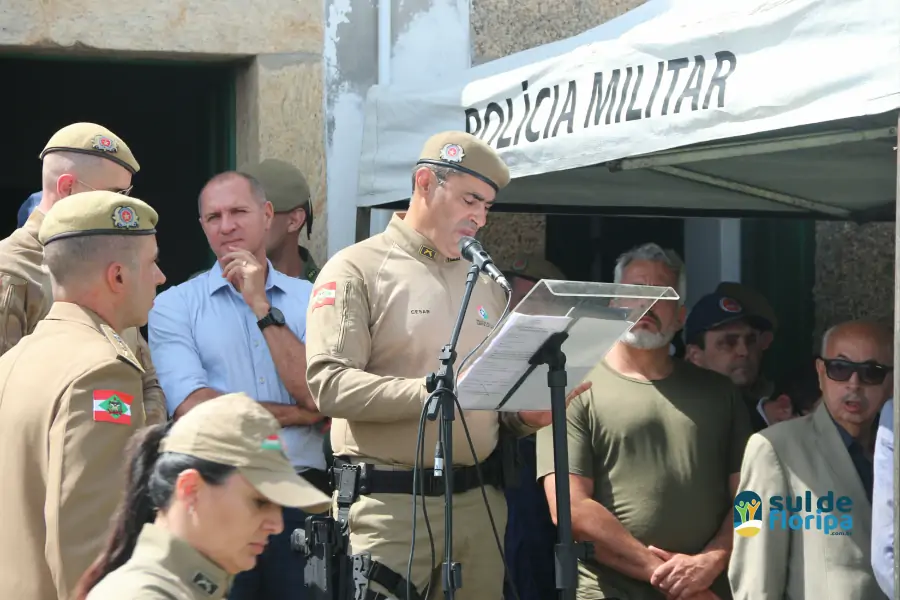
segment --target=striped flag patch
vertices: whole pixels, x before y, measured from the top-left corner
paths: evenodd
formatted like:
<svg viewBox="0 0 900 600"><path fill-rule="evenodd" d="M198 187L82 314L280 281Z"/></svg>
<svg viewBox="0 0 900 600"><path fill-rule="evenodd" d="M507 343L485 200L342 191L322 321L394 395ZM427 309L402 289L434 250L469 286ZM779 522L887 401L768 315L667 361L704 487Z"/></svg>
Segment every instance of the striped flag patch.
<svg viewBox="0 0 900 600"><path fill-rule="evenodd" d="M312 311L320 307L335 304L336 294L336 282L329 282L315 288L312 295L313 305Z"/></svg>
<svg viewBox="0 0 900 600"><path fill-rule="evenodd" d="M93 420L96 422L106 422L124 425L131 425L131 407L133 400L133 396L116 390L93 390Z"/></svg>
<svg viewBox="0 0 900 600"><path fill-rule="evenodd" d="M262 449L267 450L276 450L281 451L282 447L280 438L277 434L273 434L264 439L261 445Z"/></svg>

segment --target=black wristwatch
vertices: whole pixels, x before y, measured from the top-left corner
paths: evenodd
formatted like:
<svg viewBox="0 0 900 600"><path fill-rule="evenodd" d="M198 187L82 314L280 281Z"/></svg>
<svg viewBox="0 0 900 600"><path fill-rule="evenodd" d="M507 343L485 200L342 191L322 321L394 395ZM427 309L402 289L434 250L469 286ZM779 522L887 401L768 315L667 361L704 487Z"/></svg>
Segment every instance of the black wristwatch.
<svg viewBox="0 0 900 600"><path fill-rule="evenodd" d="M281 326L285 326L285 319L283 314L277 307L271 306L267 315L258 321L258 327L262 330L271 325Z"/></svg>

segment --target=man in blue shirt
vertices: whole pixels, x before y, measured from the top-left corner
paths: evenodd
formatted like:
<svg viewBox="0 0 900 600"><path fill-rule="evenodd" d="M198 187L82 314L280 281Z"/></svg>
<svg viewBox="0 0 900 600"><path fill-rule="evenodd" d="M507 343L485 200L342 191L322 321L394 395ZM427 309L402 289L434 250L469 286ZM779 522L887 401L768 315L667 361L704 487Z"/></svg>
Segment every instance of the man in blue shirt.
<svg viewBox="0 0 900 600"><path fill-rule="evenodd" d="M17 227L22 227L25 223L33 210L37 207L41 200L43 192L39 191L30 195L26 201L20 206L17 217Z"/></svg>
<svg viewBox="0 0 900 600"><path fill-rule="evenodd" d="M874 455L874 476L872 518L872 565L875 577L881 590L890 598L894 598L894 471L893 398L885 404L881 413Z"/></svg>
<svg viewBox="0 0 900 600"><path fill-rule="evenodd" d="M330 492L322 449L323 437L314 426L322 419L311 398L305 377L306 352L305 348L306 312L313 284L275 271L265 254L265 238L273 217L273 208L259 182L250 176L230 171L216 176L207 183L199 197L200 223L217 260L210 270L159 294L149 319L150 345L171 416L177 419L200 403L226 393L244 392L258 401L277 418L282 427L280 435L285 451L298 473L324 491ZM284 531L270 539L255 568L237 576L228 598L233 599L303 597L303 566L300 555L290 549L290 536L294 529L303 527L306 515L298 509L284 509Z"/></svg>

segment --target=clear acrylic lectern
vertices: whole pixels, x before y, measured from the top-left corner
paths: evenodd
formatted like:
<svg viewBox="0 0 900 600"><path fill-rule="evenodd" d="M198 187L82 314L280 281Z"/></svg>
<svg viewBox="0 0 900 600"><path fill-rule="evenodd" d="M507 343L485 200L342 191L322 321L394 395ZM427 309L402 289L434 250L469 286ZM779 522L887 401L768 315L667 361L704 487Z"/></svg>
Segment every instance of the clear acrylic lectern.
<svg viewBox="0 0 900 600"><path fill-rule="evenodd" d="M542 279L502 321L478 351L470 359L472 365L461 373L457 386L457 396L462 410L520 411L525 410L552 410L555 473L568 473L566 417L566 397L604 357L614 344L636 324L658 300L675 301L680 298L672 288ZM574 600L577 577L577 559L589 557L590 545L573 543L568 477L556 477L558 540L556 548L556 584L561 600Z"/></svg>

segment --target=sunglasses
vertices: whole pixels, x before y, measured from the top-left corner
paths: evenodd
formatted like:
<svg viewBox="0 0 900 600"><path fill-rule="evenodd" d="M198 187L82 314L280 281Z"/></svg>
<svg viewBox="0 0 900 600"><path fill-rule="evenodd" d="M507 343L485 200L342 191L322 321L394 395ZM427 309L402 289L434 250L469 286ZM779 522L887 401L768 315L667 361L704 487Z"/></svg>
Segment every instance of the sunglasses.
<svg viewBox="0 0 900 600"><path fill-rule="evenodd" d="M843 359L826 359L820 357L824 364L827 377L833 381L842 382L849 381L855 373L861 383L868 385L878 385L882 384L887 376L893 369L892 367L880 364L873 360L859 363Z"/></svg>

